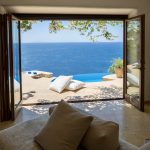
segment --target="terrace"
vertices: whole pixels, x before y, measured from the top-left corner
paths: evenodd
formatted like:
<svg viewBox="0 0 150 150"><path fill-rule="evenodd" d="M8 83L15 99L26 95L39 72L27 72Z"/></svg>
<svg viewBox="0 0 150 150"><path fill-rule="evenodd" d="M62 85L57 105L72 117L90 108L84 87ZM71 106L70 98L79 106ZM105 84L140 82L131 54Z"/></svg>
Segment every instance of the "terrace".
<svg viewBox="0 0 150 150"><path fill-rule="evenodd" d="M23 104L25 105L49 103L54 103L58 102L62 100L73 102L83 101L90 101L118 99L122 99L123 97L123 54L123 23L122 19L106 20L94 20L94 17L93 20L81 20L83 19L75 20L49 20L51 21L43 20L41 22L37 20L28 20L26 21L22 20L21 25L23 25L21 34L22 38L22 51L21 49L22 57L22 90ZM57 77L60 75L73 75L73 79L84 82L84 87L73 91L65 90L61 93L48 89L49 86L53 77ZM33 78L29 75L24 73L35 69L49 72L53 72L54 76L50 78L43 77L41 78ZM121 67L121 78L116 77L115 70ZM26 25L31 24L32 25L30 31ZM36 33L42 36L38 37L38 38L33 35ZM43 28L43 32L40 31L41 28ZM48 27L49 32L46 30L48 29L44 27Z"/></svg>
<svg viewBox="0 0 150 150"><path fill-rule="evenodd" d="M71 101L69 102L86 101L92 101L99 100L104 99L102 100L113 99L118 99L123 97L123 78L119 78L115 77L114 79L106 81L94 82L85 82L85 86L79 90L73 91L64 90L62 93L58 93L54 91L48 89L48 88L50 84L50 80L54 78L45 78L43 77L38 79L34 79L28 75L24 74L22 74L23 80L22 87L23 85L23 103L24 105L41 103L55 103L61 101L59 100Z"/></svg>

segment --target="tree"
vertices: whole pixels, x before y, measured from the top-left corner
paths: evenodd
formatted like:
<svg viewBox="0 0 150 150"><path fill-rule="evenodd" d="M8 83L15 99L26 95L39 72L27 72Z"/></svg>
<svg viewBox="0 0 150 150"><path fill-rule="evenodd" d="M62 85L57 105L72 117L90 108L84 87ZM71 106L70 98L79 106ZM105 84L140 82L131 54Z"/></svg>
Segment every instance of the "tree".
<svg viewBox="0 0 150 150"><path fill-rule="evenodd" d="M97 21L93 20L73 20L68 22L70 23L65 26L61 20L50 20L49 27L49 32L52 33L56 33L61 30L75 30L79 32L80 32L81 35L85 36L91 40L93 41L97 41L100 37L104 37L109 40L113 40L116 36L111 33L108 29L108 26L111 26L122 25L122 22L120 21L113 21L101 20ZM27 31L32 29L32 27L33 23L37 23L37 21L33 21L25 20L23 21L21 21L21 28L23 31Z"/></svg>

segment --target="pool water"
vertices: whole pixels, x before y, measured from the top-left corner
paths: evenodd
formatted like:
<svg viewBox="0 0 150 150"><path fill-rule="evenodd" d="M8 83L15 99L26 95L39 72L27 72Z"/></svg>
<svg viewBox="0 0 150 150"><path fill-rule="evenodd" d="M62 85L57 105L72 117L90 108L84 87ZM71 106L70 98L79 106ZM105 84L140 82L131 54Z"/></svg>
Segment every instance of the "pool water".
<svg viewBox="0 0 150 150"><path fill-rule="evenodd" d="M102 77L109 74L110 73L92 73L88 74L83 74L73 75L73 79L76 80L78 80L84 82L99 82L103 80Z"/></svg>

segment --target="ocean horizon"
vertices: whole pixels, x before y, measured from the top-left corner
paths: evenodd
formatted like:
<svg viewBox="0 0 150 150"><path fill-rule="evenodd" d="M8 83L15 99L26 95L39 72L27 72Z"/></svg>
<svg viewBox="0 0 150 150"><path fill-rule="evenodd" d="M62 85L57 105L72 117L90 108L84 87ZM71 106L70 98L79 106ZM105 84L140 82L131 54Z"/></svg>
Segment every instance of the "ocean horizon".
<svg viewBox="0 0 150 150"><path fill-rule="evenodd" d="M22 52L21 50L22 58L22 71L26 71L37 70L51 72L56 76L63 75L73 75L84 74L99 73L103 73L109 74L108 69L114 59L121 58L123 58L123 43L121 42L97 42L93 43L89 42L79 43L74 42L74 43L69 42L67 43L22 43L21 48L22 46Z"/></svg>

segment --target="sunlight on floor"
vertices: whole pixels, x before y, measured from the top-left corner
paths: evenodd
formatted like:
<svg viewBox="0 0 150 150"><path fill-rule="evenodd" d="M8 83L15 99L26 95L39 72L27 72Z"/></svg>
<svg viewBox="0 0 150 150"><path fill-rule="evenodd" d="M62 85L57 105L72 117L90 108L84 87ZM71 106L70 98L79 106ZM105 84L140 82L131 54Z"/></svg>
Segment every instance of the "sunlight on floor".
<svg viewBox="0 0 150 150"><path fill-rule="evenodd" d="M76 107L84 110L100 118L107 120L113 121L119 124L120 128L120 137L131 143L136 145L139 146L143 145L146 138L150 138L150 128L149 130L150 122L150 113L146 111L145 113L141 112L131 105L125 102L125 101L119 100L121 101L102 101L98 102L78 103L69 103L72 105ZM39 105L40 106L27 106L23 108L26 109L26 110L36 114L37 115L46 114L50 106L48 105L43 106Z"/></svg>
<svg viewBox="0 0 150 150"><path fill-rule="evenodd" d="M141 112L131 105L121 100L117 100L113 101L104 101L94 102L74 103L69 103L75 107L79 108L88 112L96 116L105 120L113 121L119 124L120 136L123 139L135 145L140 146L144 144L144 140L148 138L149 140L150 136L150 109L150 105L146 104L145 109L145 113ZM24 106L16 119L16 121L14 122L8 121L10 122L0 123L0 129L8 128L9 127L18 123L33 119L37 117L48 113L49 106L50 107L54 105L33 105L31 106Z"/></svg>

